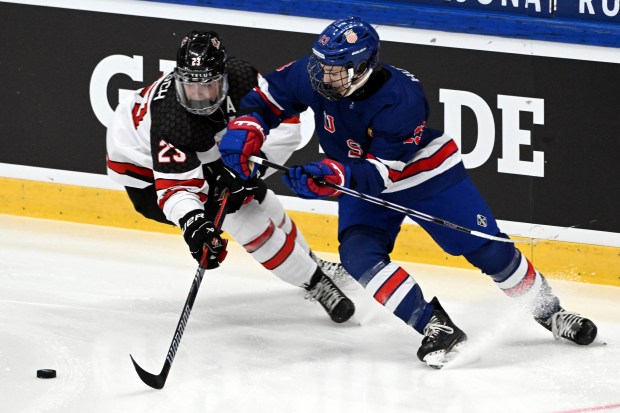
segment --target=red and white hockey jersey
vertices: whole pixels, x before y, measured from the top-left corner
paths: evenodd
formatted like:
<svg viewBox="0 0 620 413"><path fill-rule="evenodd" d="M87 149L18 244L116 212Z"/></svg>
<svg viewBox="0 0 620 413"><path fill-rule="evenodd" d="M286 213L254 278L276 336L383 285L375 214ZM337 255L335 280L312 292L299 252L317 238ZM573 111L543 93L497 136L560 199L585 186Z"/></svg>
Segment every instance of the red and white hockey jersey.
<svg viewBox="0 0 620 413"><path fill-rule="evenodd" d="M116 182L124 186L139 188L155 185L159 205L168 219L178 224L179 219L192 210L202 209L210 187L204 177L202 165L215 161L221 158L216 145L225 131L228 120L235 116L240 99L257 85L260 74L248 63L236 57L228 60L228 74L229 92L220 109L210 116L201 116L189 113L177 100L173 73L167 73L151 85L136 91L118 105L107 132L107 174ZM299 118L293 117L271 132L269 142L262 148L267 157L274 162L284 163L302 140Z"/></svg>

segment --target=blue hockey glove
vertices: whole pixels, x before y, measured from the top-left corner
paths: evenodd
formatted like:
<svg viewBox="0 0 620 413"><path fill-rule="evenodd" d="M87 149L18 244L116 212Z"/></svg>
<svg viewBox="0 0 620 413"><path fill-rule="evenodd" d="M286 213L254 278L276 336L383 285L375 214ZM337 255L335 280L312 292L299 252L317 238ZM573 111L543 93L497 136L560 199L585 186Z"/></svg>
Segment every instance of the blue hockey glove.
<svg viewBox="0 0 620 413"><path fill-rule="evenodd" d="M288 173L283 176L283 180L288 187L300 197L306 199L322 199L331 196L335 196L340 194L339 190L317 183L321 180L342 186L347 187L349 183L349 173L348 169L340 163L329 159L325 159L320 162L315 162L302 166L296 166L289 169Z"/></svg>
<svg viewBox="0 0 620 413"><path fill-rule="evenodd" d="M258 155L266 137L265 126L260 116L256 115L252 116L241 116L229 122L226 133L219 144L219 149L224 163L231 168L244 180L255 176L260 165L249 164L249 157L253 155Z"/></svg>

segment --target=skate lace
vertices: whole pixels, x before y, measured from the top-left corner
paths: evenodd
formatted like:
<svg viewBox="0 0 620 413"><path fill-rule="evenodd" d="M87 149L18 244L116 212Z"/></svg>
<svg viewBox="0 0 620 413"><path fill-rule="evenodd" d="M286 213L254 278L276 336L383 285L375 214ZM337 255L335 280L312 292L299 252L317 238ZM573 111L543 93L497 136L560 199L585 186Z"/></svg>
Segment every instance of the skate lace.
<svg viewBox="0 0 620 413"><path fill-rule="evenodd" d="M320 264L322 269L331 273L335 275L340 272L344 271L342 265L338 263L321 260Z"/></svg>
<svg viewBox="0 0 620 413"><path fill-rule="evenodd" d="M450 334L454 333L454 329L444 323L436 316L432 316L429 322L424 328L423 332L424 336L433 339L441 332L444 332Z"/></svg>
<svg viewBox="0 0 620 413"><path fill-rule="evenodd" d="M319 266L325 274L337 283L347 281L352 278L344 268L341 263L338 263L324 260L318 257L313 253L311 253L311 256Z"/></svg>
<svg viewBox="0 0 620 413"><path fill-rule="evenodd" d="M574 338L576 332L572 328L573 325L577 323L577 324L581 325L582 317L578 314L565 311L559 311L551 316L550 320L551 322L551 329L555 339L564 338Z"/></svg>
<svg viewBox="0 0 620 413"><path fill-rule="evenodd" d="M330 312L340 301L343 298L335 287L326 283L321 280L311 289L306 293L305 298L313 302L318 301L324 305Z"/></svg>

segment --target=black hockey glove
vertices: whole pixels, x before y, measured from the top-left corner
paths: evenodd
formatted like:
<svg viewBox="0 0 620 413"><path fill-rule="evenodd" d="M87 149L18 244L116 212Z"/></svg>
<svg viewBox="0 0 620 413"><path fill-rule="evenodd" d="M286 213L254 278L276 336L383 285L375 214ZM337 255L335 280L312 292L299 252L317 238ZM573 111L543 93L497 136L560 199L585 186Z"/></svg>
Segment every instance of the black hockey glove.
<svg viewBox="0 0 620 413"><path fill-rule="evenodd" d="M190 212L180 219L180 224L184 238L189 247L191 255L197 260L201 267L208 269L212 269L217 268L227 255L226 247L227 245L227 240L220 237L220 230L216 229L212 220L206 218L207 214L204 210L198 209ZM203 260L203 252L205 256Z"/></svg>
<svg viewBox="0 0 620 413"><path fill-rule="evenodd" d="M210 187L208 196L209 196L208 202L212 204L219 203L224 188L228 188L229 194L227 209L227 213L231 214L237 211L246 203L252 200L254 196L258 196L262 189L262 186L258 185L258 179L251 179L243 182L232 170L225 166L221 160L218 161L204 165L203 170L206 179ZM264 198L264 193L261 198Z"/></svg>

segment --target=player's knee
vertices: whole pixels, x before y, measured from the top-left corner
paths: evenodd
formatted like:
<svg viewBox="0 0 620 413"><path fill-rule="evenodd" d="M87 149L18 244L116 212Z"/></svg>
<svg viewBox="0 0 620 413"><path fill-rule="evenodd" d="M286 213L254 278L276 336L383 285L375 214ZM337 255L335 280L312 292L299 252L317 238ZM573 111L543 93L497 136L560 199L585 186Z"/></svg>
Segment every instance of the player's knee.
<svg viewBox="0 0 620 413"><path fill-rule="evenodd" d="M511 243L496 241L488 241L479 248L471 252L464 255L464 256L471 264L480 269L484 273L494 278L494 276L501 273L510 265L515 255L515 246ZM506 234L501 233L497 236L508 238Z"/></svg>
<svg viewBox="0 0 620 413"><path fill-rule="evenodd" d="M389 261L389 252L391 249L391 241L389 236L383 231L369 227L361 226L356 226L346 230L341 236L339 250L341 262L343 266L355 279L359 279L363 274L379 262L384 261Z"/></svg>

